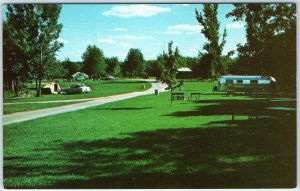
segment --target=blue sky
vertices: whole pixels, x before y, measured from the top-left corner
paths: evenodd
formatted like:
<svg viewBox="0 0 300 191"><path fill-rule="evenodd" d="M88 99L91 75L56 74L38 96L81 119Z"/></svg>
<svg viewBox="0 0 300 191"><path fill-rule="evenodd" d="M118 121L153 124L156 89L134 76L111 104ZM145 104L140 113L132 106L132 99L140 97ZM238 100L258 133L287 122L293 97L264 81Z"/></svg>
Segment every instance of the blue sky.
<svg viewBox="0 0 300 191"><path fill-rule="evenodd" d="M201 34L201 27L198 23L195 17L195 8L202 12L203 6L200 4L63 4L59 20L63 25L63 29L58 40L64 43L64 47L57 53L57 59L62 60L68 57L72 61L82 61L81 57L86 48L89 44L98 46L104 53L106 57L117 56L120 60L124 60L130 48L140 48L146 60L147 59L152 59L162 52L167 43L172 40L179 49L182 56L196 56L202 49L203 45L206 41L205 37ZM219 4L218 17L220 24L220 30L222 34L225 27L228 33L227 40L224 50L224 54L231 50L236 50L237 43L245 43L246 39L245 34L245 30L242 22L233 22L232 18L226 18L225 15L234 8L232 4Z"/></svg>

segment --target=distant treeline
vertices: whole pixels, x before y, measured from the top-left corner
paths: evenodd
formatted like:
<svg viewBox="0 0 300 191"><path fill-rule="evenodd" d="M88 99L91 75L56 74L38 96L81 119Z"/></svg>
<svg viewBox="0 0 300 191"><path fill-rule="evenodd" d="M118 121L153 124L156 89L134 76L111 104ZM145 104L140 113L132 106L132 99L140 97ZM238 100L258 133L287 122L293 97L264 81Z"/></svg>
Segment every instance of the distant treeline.
<svg viewBox="0 0 300 191"><path fill-rule="evenodd" d="M195 10L195 18L202 27L201 31L207 40L203 47L199 47L199 54L194 57L186 57L181 55L178 47L173 50L171 41L168 45L168 49L159 54L156 59L145 60L143 54L140 49L131 48L125 59L121 61L116 57L106 57L101 49L95 45L88 45L82 56L82 62L71 62L68 57L63 61L58 61L55 57L55 53L64 45L58 40L62 25L58 23L61 6L52 4L16 4L7 6L6 20L3 21L4 88L8 88L17 94L27 82L32 81L36 83L37 94L39 97L41 90L41 81L45 79L52 80L62 78L70 78L74 73L81 71L87 74L93 79L98 79L106 75L111 75L119 77L140 77L144 78L155 77L166 82L171 86L176 83L175 76L179 67L189 67L192 71L191 76L196 79L215 79L222 75L229 74L256 75L271 75L276 78L280 86L292 91L296 90L296 5L287 3L269 4L249 4L234 4L235 8L226 15L231 18L235 21L245 21L246 37L246 43L237 45L237 52L229 51L227 55L222 55L223 48L226 43L227 31L223 31L222 36L219 30L220 24L217 18L218 10L218 4L205 4L202 11Z"/></svg>

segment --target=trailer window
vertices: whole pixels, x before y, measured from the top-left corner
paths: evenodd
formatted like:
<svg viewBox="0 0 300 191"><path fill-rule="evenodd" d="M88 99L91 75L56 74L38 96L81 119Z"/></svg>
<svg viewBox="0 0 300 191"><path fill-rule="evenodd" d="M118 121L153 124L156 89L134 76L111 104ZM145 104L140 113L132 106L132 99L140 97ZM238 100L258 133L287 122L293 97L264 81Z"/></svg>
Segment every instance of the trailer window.
<svg viewBox="0 0 300 191"><path fill-rule="evenodd" d="M251 80L250 83L253 84L258 84L258 80Z"/></svg>
<svg viewBox="0 0 300 191"><path fill-rule="evenodd" d="M233 84L233 80L226 80L226 84Z"/></svg>
<svg viewBox="0 0 300 191"><path fill-rule="evenodd" d="M242 84L243 82L243 80L237 80L237 84Z"/></svg>

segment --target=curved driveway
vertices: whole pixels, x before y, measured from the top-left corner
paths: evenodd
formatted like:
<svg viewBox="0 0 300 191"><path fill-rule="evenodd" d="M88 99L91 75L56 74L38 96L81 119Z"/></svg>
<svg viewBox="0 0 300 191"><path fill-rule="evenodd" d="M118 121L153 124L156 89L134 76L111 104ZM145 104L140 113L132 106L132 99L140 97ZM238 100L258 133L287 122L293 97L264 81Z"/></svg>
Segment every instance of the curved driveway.
<svg viewBox="0 0 300 191"><path fill-rule="evenodd" d="M145 91L139 92L133 92L129 93L110 96L97 98L89 99L90 101L83 102L75 104L56 107L43 109L35 110L20 112L4 115L3 116L3 125L11 124L13 123L25 121L38 118L61 113L73 111L83 109L90 107L104 104L112 102L131 98L144 95L154 94L154 92L157 88L160 92L164 92L165 90L166 85L156 82L148 80L147 81L151 82L152 87L149 89ZM80 102L80 99L76 100Z"/></svg>

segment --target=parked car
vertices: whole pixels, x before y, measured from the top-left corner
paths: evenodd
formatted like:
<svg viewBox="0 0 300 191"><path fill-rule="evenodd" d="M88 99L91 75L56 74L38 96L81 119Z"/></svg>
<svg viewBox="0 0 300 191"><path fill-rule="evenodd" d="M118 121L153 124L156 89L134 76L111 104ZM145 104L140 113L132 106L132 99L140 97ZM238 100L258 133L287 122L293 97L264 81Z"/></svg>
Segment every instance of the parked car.
<svg viewBox="0 0 300 191"><path fill-rule="evenodd" d="M106 76L102 79L107 80L114 80L116 78L110 75L108 75Z"/></svg>
<svg viewBox="0 0 300 191"><path fill-rule="evenodd" d="M91 88L87 86L84 84L75 84L73 85L72 85L68 88L62 90L62 94L74 94L87 93L91 91Z"/></svg>

